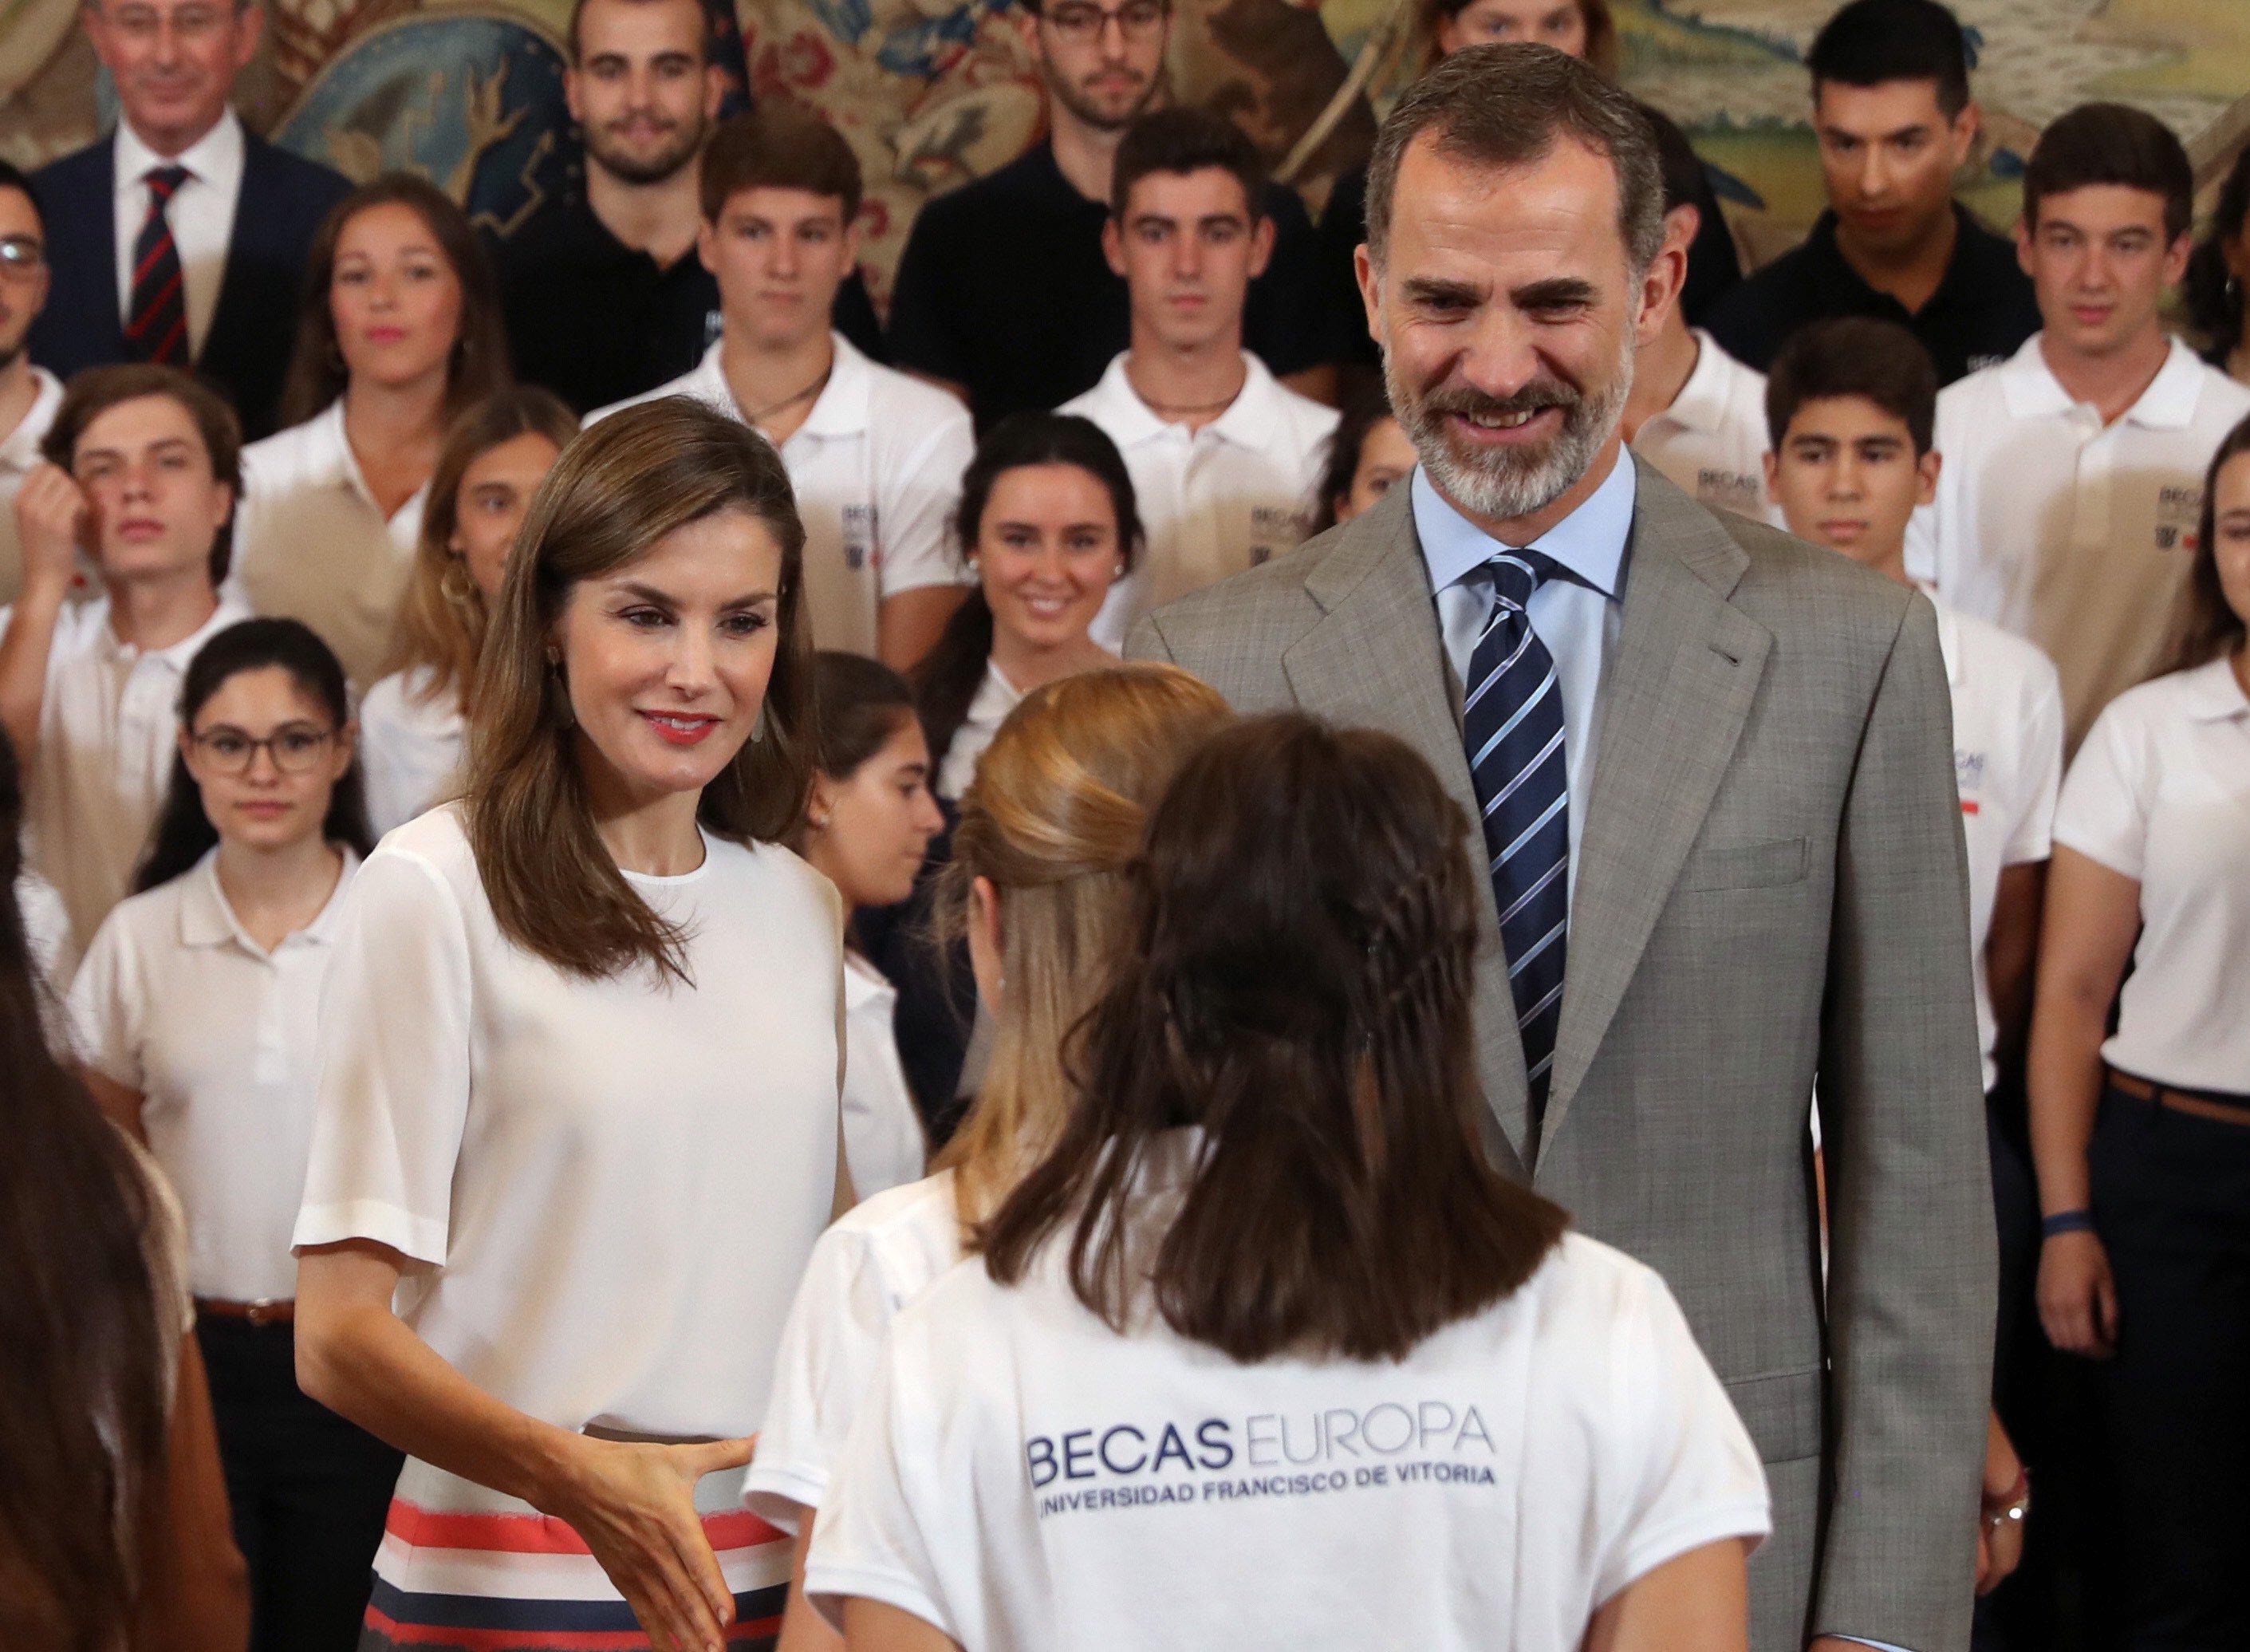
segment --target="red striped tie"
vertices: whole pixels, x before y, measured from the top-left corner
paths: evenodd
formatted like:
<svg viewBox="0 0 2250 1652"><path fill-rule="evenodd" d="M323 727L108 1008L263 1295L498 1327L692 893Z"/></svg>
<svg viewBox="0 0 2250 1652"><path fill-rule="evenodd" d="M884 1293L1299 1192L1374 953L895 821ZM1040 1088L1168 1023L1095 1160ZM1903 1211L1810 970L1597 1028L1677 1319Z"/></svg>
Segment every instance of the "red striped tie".
<svg viewBox="0 0 2250 1652"><path fill-rule="evenodd" d="M167 215L169 202L190 173L183 167L170 165L153 169L145 176L149 190L148 211L134 246L134 260L128 321L124 328L128 349L137 359L182 365L188 358L188 332L182 268Z"/></svg>

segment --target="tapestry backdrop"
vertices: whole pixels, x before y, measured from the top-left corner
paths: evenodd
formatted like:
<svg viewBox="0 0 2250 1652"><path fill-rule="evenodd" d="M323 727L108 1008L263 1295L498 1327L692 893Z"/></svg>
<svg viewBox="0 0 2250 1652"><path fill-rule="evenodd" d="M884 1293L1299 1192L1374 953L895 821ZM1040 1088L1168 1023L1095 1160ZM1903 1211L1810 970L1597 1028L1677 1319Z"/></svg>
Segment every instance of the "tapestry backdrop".
<svg viewBox="0 0 2250 1652"><path fill-rule="evenodd" d="M576 151L561 89L567 0L270 0L266 50L243 87L245 116L281 143L359 178L404 167L437 180L500 236L571 179ZM820 109L852 141L869 183L865 254L879 302L913 217L924 199L1010 160L1039 135L1040 101L1004 0L709 0L737 5L740 59L752 97L790 96ZM1956 0L1980 56L1976 82L1989 137L1964 196L1997 224L2012 220L2020 161L2044 121L2096 96L2138 103L2172 124L2212 183L2250 130L2250 0ZM1835 0L1617 0L1627 85L1681 120L1720 176L1731 224L1752 261L1794 241L1820 204L1800 52ZM1379 111L1413 67L1410 0L1178 0L1170 71L1181 96L1222 108L1246 127L1318 207L1334 172L1363 158ZM0 0L0 155L31 165L89 141L114 117L114 102L75 20L79 0Z"/></svg>

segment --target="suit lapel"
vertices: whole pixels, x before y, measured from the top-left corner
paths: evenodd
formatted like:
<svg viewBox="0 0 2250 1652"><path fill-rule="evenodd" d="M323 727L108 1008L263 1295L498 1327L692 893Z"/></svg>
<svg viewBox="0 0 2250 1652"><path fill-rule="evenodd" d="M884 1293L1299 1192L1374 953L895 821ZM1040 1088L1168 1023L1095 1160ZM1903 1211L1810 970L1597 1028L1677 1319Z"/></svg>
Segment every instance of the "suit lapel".
<svg viewBox="0 0 2250 1652"><path fill-rule="evenodd" d="M1698 835L1754 701L1773 637L1727 600L1749 563L1748 556L1708 513L1643 464L1639 474L1620 632L1606 667L1591 795L1582 836L1569 943L1568 971L1545 1130L1550 1136L1569 1109L1612 1020L1689 849Z"/></svg>
<svg viewBox="0 0 2250 1652"><path fill-rule="evenodd" d="M1377 728L1403 739L1428 762L1472 823L1480 814L1461 739L1458 694L1446 660L1426 569L1412 523L1408 489L1402 484L1344 530L1341 543L1308 575L1305 590L1324 612L1322 619L1285 651L1281 661L1298 705L1303 709L1342 724ZM1477 1035L1480 1071L1494 1118L1520 1164L1529 1165L1528 1093L1514 1010L1499 957L1496 916L1488 900L1480 905L1488 965L1478 972Z"/></svg>
<svg viewBox="0 0 2250 1652"><path fill-rule="evenodd" d="M245 305L255 306L258 295L251 289L255 272L272 259L266 242L273 228L271 216L256 209L268 199L273 149L245 128L242 176L218 293L199 360L229 361L235 352L234 333L259 321L245 309Z"/></svg>
<svg viewBox="0 0 2250 1652"><path fill-rule="evenodd" d="M90 305L91 315L97 316L101 353L95 360L126 360L125 321L117 292L117 256L115 215L116 166L114 130L100 142L100 209L77 215L87 226L93 249L86 267L100 279Z"/></svg>

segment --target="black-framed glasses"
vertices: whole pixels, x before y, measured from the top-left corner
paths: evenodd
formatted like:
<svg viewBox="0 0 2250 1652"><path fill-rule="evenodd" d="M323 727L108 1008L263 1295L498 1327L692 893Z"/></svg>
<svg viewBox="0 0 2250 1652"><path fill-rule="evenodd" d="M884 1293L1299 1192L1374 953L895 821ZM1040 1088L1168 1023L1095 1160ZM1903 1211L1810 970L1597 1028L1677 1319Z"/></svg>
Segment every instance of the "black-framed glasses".
<svg viewBox="0 0 2250 1652"><path fill-rule="evenodd" d="M35 275L45 266L44 246L37 237L18 235L0 238L0 276L27 280Z"/></svg>
<svg viewBox="0 0 2250 1652"><path fill-rule="evenodd" d="M1168 19L1170 7L1160 0L1128 0L1128 3L1111 9L1082 2L1049 6L1044 13L1046 21L1063 38L1080 45L1097 40L1111 20L1116 23L1122 36L1128 40L1144 41L1161 32Z"/></svg>
<svg viewBox="0 0 2250 1652"><path fill-rule="evenodd" d="M314 768L335 736L333 731L299 725L285 728L266 737L253 737L237 729L221 728L192 736L206 764L216 772L231 778L247 774L259 749L265 750L277 771L288 775L306 772Z"/></svg>

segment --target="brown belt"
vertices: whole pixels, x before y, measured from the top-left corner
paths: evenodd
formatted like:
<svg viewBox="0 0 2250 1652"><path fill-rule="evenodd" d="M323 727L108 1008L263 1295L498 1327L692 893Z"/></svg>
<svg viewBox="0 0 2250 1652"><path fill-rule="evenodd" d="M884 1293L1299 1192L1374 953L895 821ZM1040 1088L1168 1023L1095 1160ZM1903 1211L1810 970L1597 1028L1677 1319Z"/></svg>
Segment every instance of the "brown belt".
<svg viewBox="0 0 2250 1652"><path fill-rule="evenodd" d="M198 1314L217 1318L245 1322L253 1326L293 1323L295 1311L293 1299L265 1299L245 1302L197 1297L194 1303Z"/></svg>
<svg viewBox="0 0 2250 1652"><path fill-rule="evenodd" d="M2179 1089L2152 1082L2112 1068L2108 1077L2111 1086L2124 1095L2151 1104L2198 1116L2250 1127L2250 1096L2233 1097L2216 1092Z"/></svg>

